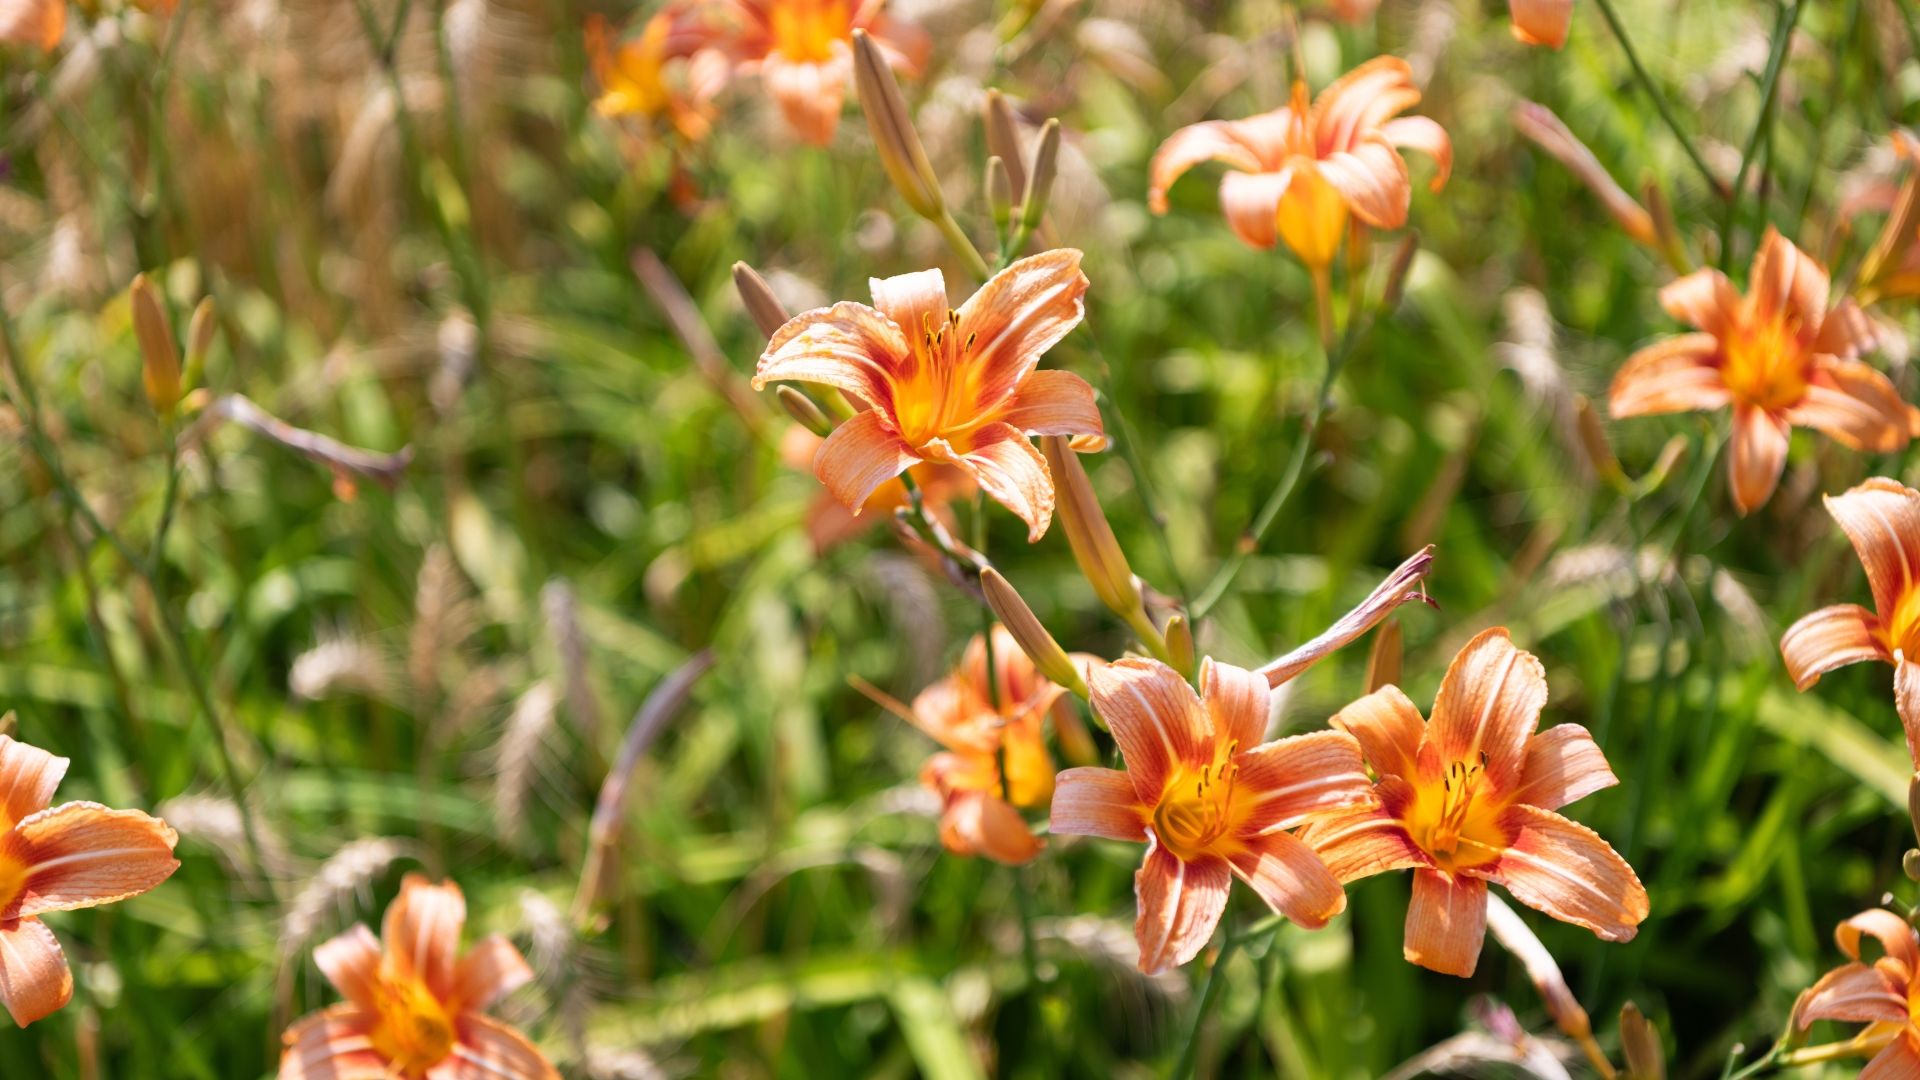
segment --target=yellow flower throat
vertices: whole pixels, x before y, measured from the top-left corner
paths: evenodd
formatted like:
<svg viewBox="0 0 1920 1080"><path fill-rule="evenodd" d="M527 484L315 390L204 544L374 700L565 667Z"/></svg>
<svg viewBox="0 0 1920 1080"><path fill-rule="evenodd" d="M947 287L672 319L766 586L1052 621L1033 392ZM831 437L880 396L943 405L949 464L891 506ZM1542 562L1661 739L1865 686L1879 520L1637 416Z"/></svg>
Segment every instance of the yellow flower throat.
<svg viewBox="0 0 1920 1080"><path fill-rule="evenodd" d="M1216 748L1214 762L1195 773L1183 771L1168 784L1154 813L1154 830L1161 844L1183 861L1190 861L1209 850L1226 832L1232 820L1234 790L1239 768L1230 760L1237 751L1238 742L1233 741Z"/></svg>
<svg viewBox="0 0 1920 1080"><path fill-rule="evenodd" d="M850 40L851 14L845 0L783 0L772 7L769 17L770 27L775 49L789 60L798 63L827 61L833 57L833 42Z"/></svg>
<svg viewBox="0 0 1920 1080"><path fill-rule="evenodd" d="M1783 313L1769 320L1737 326L1722 339L1723 362L1722 376L1728 388L1739 399L1763 409L1776 410L1792 406L1806 394L1809 356L1799 341L1800 321Z"/></svg>
<svg viewBox="0 0 1920 1080"><path fill-rule="evenodd" d="M923 313L919 338L913 342L915 367L895 399L896 420L903 439L917 448L934 438L953 439L956 432L976 426L984 417L972 415L979 390L978 379L967 359L978 333L969 331L962 340L960 312L949 309L944 320L935 325L932 313ZM965 454L972 447L955 443L954 450Z"/></svg>
<svg viewBox="0 0 1920 1080"><path fill-rule="evenodd" d="M376 981L374 991L379 1019L368 1036L373 1048L390 1062L395 1072L412 1080L417 1080L450 1055L455 1041L453 1021L448 1010L419 979L383 975Z"/></svg>

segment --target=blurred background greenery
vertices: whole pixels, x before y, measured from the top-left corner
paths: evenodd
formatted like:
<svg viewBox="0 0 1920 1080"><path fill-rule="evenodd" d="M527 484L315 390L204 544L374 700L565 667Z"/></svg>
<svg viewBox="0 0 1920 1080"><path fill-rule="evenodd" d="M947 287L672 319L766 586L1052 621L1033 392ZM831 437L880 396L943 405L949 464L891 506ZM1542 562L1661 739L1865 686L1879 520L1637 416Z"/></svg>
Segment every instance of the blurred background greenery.
<svg viewBox="0 0 1920 1080"><path fill-rule="evenodd" d="M808 533L819 484L783 462L779 410L737 390L764 343L731 288L734 260L758 266L792 310L866 296L865 279L941 265L960 296L969 276L890 189L854 103L829 147L800 144L748 79L726 90L710 137L695 143L596 114L580 29L590 13L638 26L637 13L583 0L454 0L362 9L398 39L378 49L355 11L314 0L184 0L170 16L106 2L73 10L61 48L0 52L0 286L52 445L95 514L143 551L165 506L168 437L145 399L125 288L140 269L162 283L178 321L212 295L220 323L201 383L358 448L415 455L395 487L345 477L231 424L189 438L157 573L141 575L71 509L9 400L0 447L0 695L26 740L75 759L61 796L153 809L182 832L180 873L126 904L50 918L77 969L75 1005L0 1042L6 1076L254 1078L272 1073L279 1022L329 999L308 950L354 920L373 921L411 867L456 878L478 930L512 933L540 974L504 1006L572 1077L1151 1076L1179 1050L1205 965L1150 979L1132 967L1132 846L1062 837L1023 870L943 854L918 770L933 744L847 686L854 674L907 699L957 658L978 608L880 527L820 551ZM1624 783L1572 807L1640 870L1654 914L1626 946L1529 914L1609 1045L1628 997L1660 1024L1676 1077L1715 1075L1733 1044L1765 1045L1798 992L1837 960L1828 927L1906 882L1906 774L1884 666L1846 668L1799 697L1778 664L1778 630L1815 605L1866 595L1859 566L1816 498L1878 473L1915 480L1912 454L1873 460L1800 432L1772 504L1736 518L1702 417L1607 424L1628 475L1644 476L1672 435L1686 448L1663 485L1629 498L1599 479L1572 417L1637 343L1674 329L1654 294L1673 274L1510 120L1523 98L1552 107L1625 186L1662 185L1694 259L1718 260L1722 205L1661 123L1597 5L1579 0L1563 52L1522 47L1486 0L1389 0L1358 25L1309 6L1297 24L1310 85L1384 51L1407 57L1459 156L1440 194L1414 162L1418 254L1405 295L1340 374L1305 483L1199 634L1202 652L1254 665L1313 635L1419 545L1438 544L1432 610L1406 610L1406 689L1425 706L1451 654L1475 629L1503 623L1548 666L1548 722L1586 723ZM931 67L905 89L962 223L981 227L982 91L1002 88L1028 123L1058 116L1066 133L1052 215L1060 243L1087 251L1088 327L1050 360L1108 386L1146 465L1139 478L1116 453L1085 460L1137 572L1167 597L1196 593L1277 481L1323 370L1307 273L1288 255L1247 250L1219 220L1212 167L1179 183L1167 217L1146 212L1146 160L1176 126L1283 104L1295 25L1273 0L900 1L890 10L934 32ZM1727 264L1744 267L1765 221L1845 269L1879 229L1868 191L1898 178L1886 137L1920 100L1910 0L1617 0L1623 24L1709 166L1729 181L1759 131ZM1355 886L1346 916L1235 958L1201 1042L1201 1076L1374 1077L1462 1027L1478 994L1506 1001L1532 1031L1551 1029L1522 967L1493 945L1470 981L1424 972L1400 959L1407 879L1391 874ZM603 918L582 932L569 919L595 794L644 695L699 648L718 662L639 768ZM1031 548L1011 514L989 515L990 552L1067 647L1117 657L1129 640L1078 573L1059 529ZM629 268L636 248L658 252L713 329L724 366L701 368ZM1283 730L1312 730L1362 690L1365 650L1355 646L1282 692ZM187 669L208 686L261 835L256 863ZM1890 343L1877 359L1910 394L1908 307L1881 305ZM1771 124L1762 120L1759 75L1781 26L1793 26ZM1144 512L1143 479L1166 518L1163 537ZM1024 902L1039 963L1021 961Z"/></svg>

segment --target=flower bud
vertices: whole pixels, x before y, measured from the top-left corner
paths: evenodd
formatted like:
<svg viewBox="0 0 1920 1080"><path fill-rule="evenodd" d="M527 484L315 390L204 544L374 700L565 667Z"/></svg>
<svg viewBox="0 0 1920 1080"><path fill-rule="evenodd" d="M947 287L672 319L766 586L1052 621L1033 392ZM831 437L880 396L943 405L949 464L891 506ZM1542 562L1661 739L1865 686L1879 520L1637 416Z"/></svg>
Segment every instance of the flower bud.
<svg viewBox="0 0 1920 1080"><path fill-rule="evenodd" d="M1418 229L1409 229L1402 238L1389 270L1382 296L1381 309L1386 312L1391 312L1398 308L1403 295L1407 278L1413 261L1419 250L1420 235Z"/></svg>
<svg viewBox="0 0 1920 1080"><path fill-rule="evenodd" d="M1065 652L1040 623L1022 598L997 570L987 567L980 572L980 583L984 594L995 615L1044 677L1084 699L1090 694L1082 676Z"/></svg>
<svg viewBox="0 0 1920 1080"><path fill-rule="evenodd" d="M163 415L171 415L178 402L181 391L181 373L179 356L171 328L158 292L143 272L136 276L130 288L130 302L133 326L143 354L143 380L146 392L153 407Z"/></svg>
<svg viewBox="0 0 1920 1080"><path fill-rule="evenodd" d="M1487 928L1508 951L1520 960L1558 1028L1571 1038L1584 1042L1591 1038L1591 1027L1588 1015L1572 994L1557 963L1523 919L1498 897L1488 895Z"/></svg>
<svg viewBox="0 0 1920 1080"><path fill-rule="evenodd" d="M1628 1073L1632 1080L1665 1080L1665 1057L1661 1038L1658 1031L1632 1001L1623 1006L1620 1015L1620 1033L1621 1049L1627 1063Z"/></svg>
<svg viewBox="0 0 1920 1080"><path fill-rule="evenodd" d="M196 386L200 381L204 371L205 359L217 329L216 306L213 296L206 296L197 306L190 321L183 382L183 386Z"/></svg>
<svg viewBox="0 0 1920 1080"><path fill-rule="evenodd" d="M1687 255L1671 205L1658 182L1650 177L1644 187L1645 202L1653 225L1656 240L1655 246L1676 273L1683 275L1692 272L1692 264Z"/></svg>
<svg viewBox="0 0 1920 1080"><path fill-rule="evenodd" d="M1909 849L1903 857L1902 863L1903 871L1910 880L1920 882L1920 849Z"/></svg>
<svg viewBox="0 0 1920 1080"><path fill-rule="evenodd" d="M734 284L745 308L763 335L770 338L788 321L789 317L782 303L760 275L745 262L736 262L732 269Z"/></svg>
<svg viewBox="0 0 1920 1080"><path fill-rule="evenodd" d="M1115 536L1076 453L1072 451L1066 436L1042 436L1040 441L1057 493L1056 513L1079 566L1101 601L1114 613L1131 623L1144 613L1139 585Z"/></svg>
<svg viewBox="0 0 1920 1080"><path fill-rule="evenodd" d="M1910 780L1908 792L1908 799L1910 818L1917 836L1920 837L1920 772L1916 772Z"/></svg>
<svg viewBox="0 0 1920 1080"><path fill-rule="evenodd" d="M1650 247L1658 247L1652 216L1620 187L1586 145L1578 139L1552 111L1537 103L1522 101L1513 112L1514 123L1520 132L1562 163L1599 198L1616 223L1635 240Z"/></svg>
<svg viewBox="0 0 1920 1080"><path fill-rule="evenodd" d="M1012 209L1012 190L1011 181L1004 160L997 155L989 157L986 168L986 181L985 186L992 219L998 232L1004 234L1011 219Z"/></svg>
<svg viewBox="0 0 1920 1080"><path fill-rule="evenodd" d="M1862 261L1856 276L1862 288L1861 303L1867 303L1878 294L1877 286L1899 269L1907 250L1914 242L1916 222L1920 217L1920 166L1916 166L1908 175L1874 244Z"/></svg>
<svg viewBox="0 0 1920 1080"><path fill-rule="evenodd" d="M834 426L822 409L802 391L790 385L780 385L776 391L777 397L790 416L810 431L823 438L831 434Z"/></svg>
<svg viewBox="0 0 1920 1080"><path fill-rule="evenodd" d="M1390 618L1380 625L1374 639L1368 662L1366 674L1366 690L1369 694L1389 685L1398 685L1402 674L1403 648L1401 625L1396 618Z"/></svg>
<svg viewBox="0 0 1920 1080"><path fill-rule="evenodd" d="M1575 402L1581 442L1597 474L1617 488L1624 490L1627 485L1624 473L1608 442L1597 413L1590 400L1584 394L1575 394Z"/></svg>
<svg viewBox="0 0 1920 1080"><path fill-rule="evenodd" d="M882 164L897 190L916 213L932 221L942 217L945 208L939 183L912 122L893 73L879 47L863 29L852 32L856 89Z"/></svg>
<svg viewBox="0 0 1920 1080"><path fill-rule="evenodd" d="M1009 177L1011 193L1025 193L1027 177L1018 137L1018 127L1011 108L1004 96L997 89L988 89L984 116L984 125L988 153L1001 159Z"/></svg>
<svg viewBox="0 0 1920 1080"><path fill-rule="evenodd" d="M1022 227L1029 230L1037 228L1046 211L1057 170L1057 159L1060 143L1060 126L1058 120L1050 118L1044 127L1030 167L1022 203Z"/></svg>
<svg viewBox="0 0 1920 1080"><path fill-rule="evenodd" d="M1164 632L1165 644L1173 667L1184 676L1191 678L1194 672L1195 652L1191 626L1185 615L1175 614L1169 620Z"/></svg>

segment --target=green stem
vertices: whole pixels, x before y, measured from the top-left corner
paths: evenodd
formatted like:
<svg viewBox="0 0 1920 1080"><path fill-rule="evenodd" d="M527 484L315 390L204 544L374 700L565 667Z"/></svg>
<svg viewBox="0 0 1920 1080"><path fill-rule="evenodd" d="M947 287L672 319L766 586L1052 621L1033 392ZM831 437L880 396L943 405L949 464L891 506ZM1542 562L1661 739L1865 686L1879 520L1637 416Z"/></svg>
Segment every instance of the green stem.
<svg viewBox="0 0 1920 1080"><path fill-rule="evenodd" d="M1135 492L1139 497L1178 595L1184 604L1188 596L1188 587L1175 561L1166 529L1167 517L1158 504L1146 467L1138 452L1138 445L1131 427L1120 409L1111 367L1106 360L1093 331L1083 321L1077 329L1087 343L1086 347L1094 359L1101 381L1101 395L1105 400L1106 411L1112 421L1110 432L1133 478Z"/></svg>
<svg viewBox="0 0 1920 1080"><path fill-rule="evenodd" d="M1225 970L1232 955L1240 944L1240 936L1229 934L1215 959L1183 1050L1169 1074L1169 1080L1187 1080L1195 1067L1201 1033L1206 1019L1223 991Z"/></svg>
<svg viewBox="0 0 1920 1080"><path fill-rule="evenodd" d="M1607 22L1620 43L1638 82L1654 103L1657 111L1691 162L1707 181L1710 188L1723 199L1733 201L1733 195L1708 167L1689 137L1679 125L1664 95L1657 87L1637 54L1610 0L1597 0Z"/></svg>
<svg viewBox="0 0 1920 1080"><path fill-rule="evenodd" d="M934 221L951 248L981 282L985 282L992 276L987 263L948 210L942 208L940 217Z"/></svg>
<svg viewBox="0 0 1920 1080"><path fill-rule="evenodd" d="M1778 77L1783 66L1788 44L1806 0L1795 0L1793 6L1781 16L1773 36L1767 66L1762 77L1760 113L1743 149L1740 167L1723 209L1719 234L1719 267L1724 273L1731 264L1731 235L1737 216L1739 201L1761 140L1771 127Z"/></svg>

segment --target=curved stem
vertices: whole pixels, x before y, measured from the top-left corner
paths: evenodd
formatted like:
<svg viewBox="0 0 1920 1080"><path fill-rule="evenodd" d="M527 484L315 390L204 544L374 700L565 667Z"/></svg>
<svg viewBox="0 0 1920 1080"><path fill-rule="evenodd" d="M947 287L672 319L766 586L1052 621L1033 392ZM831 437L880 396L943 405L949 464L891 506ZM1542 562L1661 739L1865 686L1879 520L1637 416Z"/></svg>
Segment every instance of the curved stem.
<svg viewBox="0 0 1920 1080"><path fill-rule="evenodd" d="M1743 149L1741 164L1723 210L1719 234L1719 268L1725 273L1731 261L1731 234L1737 218L1739 200L1763 135L1771 130L1778 77L1783 66L1788 44L1804 4L1804 0L1795 0L1794 5L1780 17L1772 40L1768 62L1762 78L1760 113Z"/></svg>
<svg viewBox="0 0 1920 1080"><path fill-rule="evenodd" d="M1199 1040L1206 1018L1216 1003L1224 987L1224 973L1231 956L1240 944L1240 936L1228 934L1215 960L1182 1052L1169 1074L1169 1080L1186 1080L1192 1073L1197 1057Z"/></svg>
<svg viewBox="0 0 1920 1080"><path fill-rule="evenodd" d="M1711 189L1724 200L1732 201L1732 192L1738 190L1737 186L1730 191L1708 167L1689 137L1678 124L1665 97L1654 83L1631 43L1610 0L1598 0L1602 13L1623 49L1637 80L1653 102L1659 114L1691 162L1707 181Z"/></svg>

